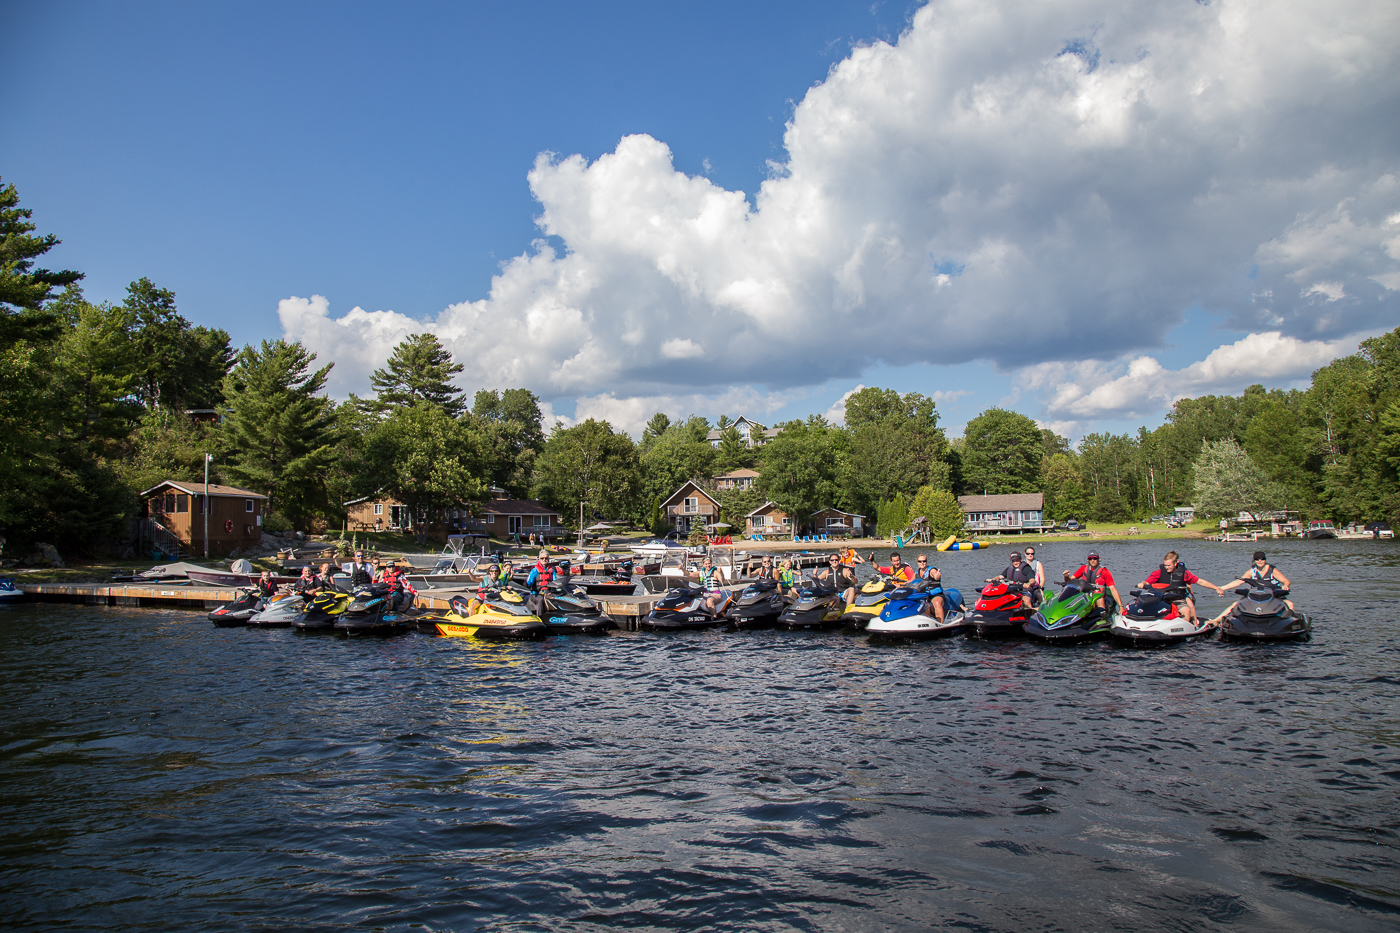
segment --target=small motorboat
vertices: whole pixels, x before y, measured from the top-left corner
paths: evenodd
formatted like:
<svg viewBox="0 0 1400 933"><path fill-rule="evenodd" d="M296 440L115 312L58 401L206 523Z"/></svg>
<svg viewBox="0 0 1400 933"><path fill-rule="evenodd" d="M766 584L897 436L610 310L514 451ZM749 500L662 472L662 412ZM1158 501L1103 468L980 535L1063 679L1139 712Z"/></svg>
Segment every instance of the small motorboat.
<svg viewBox="0 0 1400 933"><path fill-rule="evenodd" d="M1257 585L1237 587L1234 592L1240 598L1220 622L1222 639L1241 641L1274 641L1307 640L1311 637L1311 618L1306 614L1290 608L1285 600L1289 590Z"/></svg>
<svg viewBox="0 0 1400 933"><path fill-rule="evenodd" d="M1330 520L1315 520L1309 522L1307 529L1303 532L1302 537L1309 539L1337 538L1338 534L1334 523Z"/></svg>

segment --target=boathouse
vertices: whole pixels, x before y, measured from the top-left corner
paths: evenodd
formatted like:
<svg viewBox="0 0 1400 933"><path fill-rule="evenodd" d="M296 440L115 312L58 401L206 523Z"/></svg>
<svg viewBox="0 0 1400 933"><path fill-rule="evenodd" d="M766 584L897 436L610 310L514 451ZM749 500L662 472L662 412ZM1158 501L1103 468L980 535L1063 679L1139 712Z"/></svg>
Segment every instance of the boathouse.
<svg viewBox="0 0 1400 933"><path fill-rule="evenodd" d="M662 502L662 513L674 531L680 534L688 534L695 528L702 528L717 521L720 511L720 503L695 480L689 480Z"/></svg>
<svg viewBox="0 0 1400 933"><path fill-rule="evenodd" d="M1042 493L1020 493L1022 494L971 495L957 497L964 516L965 528L969 531L1000 533L1019 533L1029 531L1041 531L1047 527L1044 521L1044 497Z"/></svg>
<svg viewBox="0 0 1400 933"><path fill-rule="evenodd" d="M139 536L143 548L149 546L171 556L202 556L205 551L205 529L204 512L208 512L208 554L221 557L232 550L260 544L266 499L264 495L236 487L209 483L207 500L204 484L166 480L141 493L142 513Z"/></svg>
<svg viewBox="0 0 1400 933"><path fill-rule="evenodd" d="M794 534L796 530L791 516L777 507L771 500L746 515L746 529L749 534L780 535Z"/></svg>
<svg viewBox="0 0 1400 933"><path fill-rule="evenodd" d="M811 515L811 528L816 534L864 536L864 522L865 516L847 512L830 506Z"/></svg>

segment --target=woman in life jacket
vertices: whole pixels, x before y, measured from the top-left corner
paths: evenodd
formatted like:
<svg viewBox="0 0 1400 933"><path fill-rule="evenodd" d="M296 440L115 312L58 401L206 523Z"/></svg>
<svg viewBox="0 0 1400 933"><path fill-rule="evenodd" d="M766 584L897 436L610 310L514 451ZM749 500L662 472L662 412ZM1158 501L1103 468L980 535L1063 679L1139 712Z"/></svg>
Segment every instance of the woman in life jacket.
<svg viewBox="0 0 1400 933"><path fill-rule="evenodd" d="M1216 591L1217 595L1223 596L1224 592L1223 588L1193 574L1181 563L1178 552L1173 550L1166 553L1160 566L1149 575L1139 586L1146 587L1159 583L1166 584L1168 592L1182 592L1185 598L1174 601L1182 615L1193 624L1197 619L1194 598L1190 586L1197 583Z"/></svg>
<svg viewBox="0 0 1400 933"><path fill-rule="evenodd" d="M1291 582L1282 572L1268 562L1264 551L1256 551L1253 555L1252 565L1247 571L1234 580L1222 585L1222 589L1231 589L1240 584L1257 584L1274 588L1291 589ZM1218 624L1232 610L1233 604L1211 620L1211 624ZM1295 610L1292 601L1285 598L1284 601L1290 610Z"/></svg>
<svg viewBox="0 0 1400 933"><path fill-rule="evenodd" d="M315 594L320 589L320 582L309 564L302 568L301 573L293 588L295 592L303 596L308 597Z"/></svg>
<svg viewBox="0 0 1400 933"><path fill-rule="evenodd" d="M706 556L696 576L701 587L706 592L705 599L705 606L708 613L715 614L718 605L722 600L724 595L720 588L725 583L722 569L714 566L711 558Z"/></svg>

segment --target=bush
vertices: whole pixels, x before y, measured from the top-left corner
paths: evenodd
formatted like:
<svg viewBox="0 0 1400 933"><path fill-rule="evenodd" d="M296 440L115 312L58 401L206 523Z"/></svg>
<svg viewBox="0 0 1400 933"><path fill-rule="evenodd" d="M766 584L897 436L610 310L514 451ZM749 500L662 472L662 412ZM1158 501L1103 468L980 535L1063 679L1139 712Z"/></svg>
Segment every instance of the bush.
<svg viewBox="0 0 1400 933"><path fill-rule="evenodd" d="M284 516L280 512L272 511L265 516L262 527L265 532L276 534L280 534L284 532L293 530L293 524Z"/></svg>

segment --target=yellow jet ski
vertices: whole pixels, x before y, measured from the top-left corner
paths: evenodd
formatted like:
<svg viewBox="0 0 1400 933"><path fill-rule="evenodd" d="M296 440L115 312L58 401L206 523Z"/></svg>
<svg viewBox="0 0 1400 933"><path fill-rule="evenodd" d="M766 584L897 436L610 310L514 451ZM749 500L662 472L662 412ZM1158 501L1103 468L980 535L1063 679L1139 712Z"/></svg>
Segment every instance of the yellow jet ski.
<svg viewBox="0 0 1400 933"><path fill-rule="evenodd" d="M490 591L479 593L477 598L471 599L460 595L452 598L449 611L433 625L439 635L453 637L475 637L493 639L534 639L546 637L549 627L525 605L524 598L519 592L507 591Z"/></svg>

